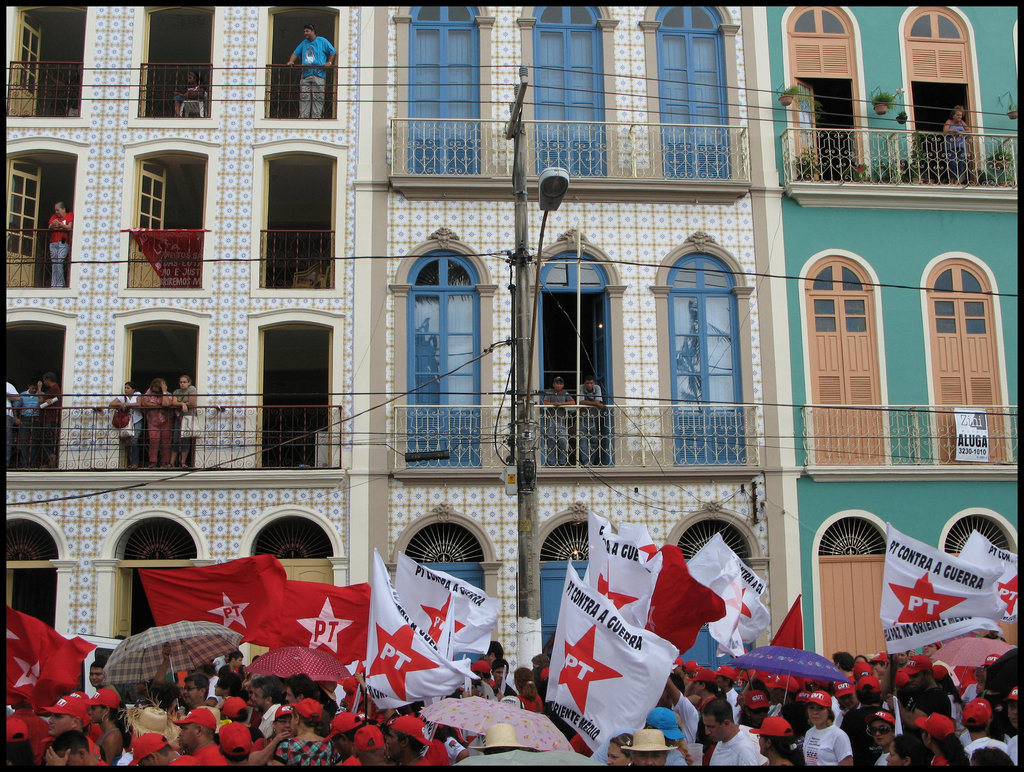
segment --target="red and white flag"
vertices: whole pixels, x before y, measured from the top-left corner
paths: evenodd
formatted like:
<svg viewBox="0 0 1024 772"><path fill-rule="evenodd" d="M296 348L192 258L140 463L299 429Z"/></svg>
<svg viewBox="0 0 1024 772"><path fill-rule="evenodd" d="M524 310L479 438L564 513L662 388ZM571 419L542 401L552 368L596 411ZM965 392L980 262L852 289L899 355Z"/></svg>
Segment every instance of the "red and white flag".
<svg viewBox="0 0 1024 772"><path fill-rule="evenodd" d="M727 607L720 596L691 576L681 550L677 545L665 545L661 548L662 566L655 586L646 628L672 643L682 652L689 650L694 644L704 624L713 622L725 616Z"/></svg>
<svg viewBox="0 0 1024 772"><path fill-rule="evenodd" d="M887 651L891 653L902 652L939 640L946 640L977 629L996 630L1007 606L997 595L996 585L1004 570L998 563L978 564L950 555L902 533L887 523L887 545L882 588L880 614Z"/></svg>
<svg viewBox="0 0 1024 772"><path fill-rule="evenodd" d="M588 520L589 542L589 562L584 579L588 584L610 599L618 609L621 617L632 624L642 627L646 625L656 582L662 566L662 557L652 540L645 525L625 524L615 533L609 520L590 512Z"/></svg>
<svg viewBox="0 0 1024 772"><path fill-rule="evenodd" d="M490 597L482 590L450 574L423 566L400 552L398 558L395 587L410 617L436 641L440 638L441 628L450 603L454 605L454 633L452 637L452 651L445 654L465 652L485 654L489 647L492 633L497 623L499 601Z"/></svg>
<svg viewBox="0 0 1024 772"><path fill-rule="evenodd" d="M245 636L245 641L275 648L285 646L300 646L313 649L318 648L330 653L344 665L365 656L370 600L370 586L365 583L342 587L324 583L287 580L284 586L281 603L271 626L263 631Z"/></svg>
<svg viewBox="0 0 1024 772"><path fill-rule="evenodd" d="M366 691L379 709L396 708L414 701L447 696L463 685L467 677L473 677L468 659L452 661L438 651L434 639L413 621L404 608L392 585L383 561L375 549L374 559L368 633L366 651ZM455 623L450 604L440 631L442 641L451 634Z"/></svg>
<svg viewBox="0 0 1024 772"><path fill-rule="evenodd" d="M676 647L654 633L624 621L614 603L581 580L573 567L569 564L562 593L558 624L553 645L546 701L549 709L573 727L591 748L595 748L622 728L643 726L648 712L660 697L679 651Z"/></svg>
<svg viewBox="0 0 1024 772"><path fill-rule="evenodd" d="M1003 571L996 584L997 596L1007 605L1001 621L1010 624L1017 624L1018 618L1017 606L1018 598L1017 588L1018 566L1018 554L999 548L977 531L973 531L960 554L961 559L977 565L999 565Z"/></svg>
<svg viewBox="0 0 1024 772"><path fill-rule="evenodd" d="M82 674L82 663L95 646L79 637L67 639L42 621L13 609L8 604L6 611L6 703L13 706L27 700L37 710L54 705L61 696L77 688Z"/></svg>
<svg viewBox="0 0 1024 772"><path fill-rule="evenodd" d="M264 554L251 557L241 558L210 566L173 569L138 569L156 624L162 626L181 621L211 621L250 635L268 625L268 619L281 605L286 573L279 560L273 555Z"/></svg>
<svg viewBox="0 0 1024 772"><path fill-rule="evenodd" d="M718 654L738 656L745 652L744 641L754 641L770 624L770 613L760 600L767 585L736 554L724 541L720 533L716 533L687 563L690 575L717 593L724 601L726 608L725 616L709 625L709 632L718 645Z"/></svg>

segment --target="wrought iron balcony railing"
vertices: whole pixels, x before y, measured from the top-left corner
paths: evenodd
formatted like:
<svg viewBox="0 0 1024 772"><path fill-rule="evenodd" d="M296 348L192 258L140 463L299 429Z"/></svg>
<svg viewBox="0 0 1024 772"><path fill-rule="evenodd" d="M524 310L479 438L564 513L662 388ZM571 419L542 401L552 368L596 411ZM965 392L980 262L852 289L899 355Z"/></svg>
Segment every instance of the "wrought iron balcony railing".
<svg viewBox="0 0 1024 772"><path fill-rule="evenodd" d="M659 180L711 180L743 182L750 181L747 127L735 126L635 123L582 123L551 121L527 121L525 149L528 167L534 174L549 166L562 166L574 177ZM511 177L514 145L505 139L503 122L482 120L396 119L392 121L391 153L393 174L423 176Z"/></svg>
<svg viewBox="0 0 1024 772"><path fill-rule="evenodd" d="M337 66L315 65L309 67L298 65L267 65L265 77L265 117L273 119L333 119L337 117ZM302 72L307 69L323 71L325 80L322 91L315 91L309 95L308 104L302 90Z"/></svg>
<svg viewBox="0 0 1024 772"><path fill-rule="evenodd" d="M844 184L978 186L1017 188L1017 136L1006 134L963 134L865 129L788 129L782 133L783 164L785 183L816 182L832 182Z"/></svg>
<svg viewBox="0 0 1024 772"><path fill-rule="evenodd" d="M29 61L12 61L8 73L8 88L7 117L78 117L81 113L83 62Z"/></svg>
<svg viewBox="0 0 1024 772"><path fill-rule="evenodd" d="M334 230L261 230L261 288L276 288L333 289L335 285L334 256L335 234Z"/></svg>
<svg viewBox="0 0 1024 772"><path fill-rule="evenodd" d="M879 406L816 406L802 407L804 442L808 466L927 466L960 464L976 466L980 464L1016 464L1018 449L1017 406ZM957 461L957 409L966 409L983 415L988 461Z"/></svg>
<svg viewBox="0 0 1024 772"><path fill-rule="evenodd" d="M209 406L196 408L198 435L191 441L183 440L170 423L163 434L145 428L145 419L129 437L121 437L121 431L111 426L112 410L107 408L75 407L61 408L60 428L48 427L22 408L15 407L16 421L13 440L13 459L8 471L111 471L137 468L154 471L167 468L171 452L185 455L184 464L191 468L232 470L262 468L293 469L341 467L342 409L338 406L318 405L260 406Z"/></svg>
<svg viewBox="0 0 1024 772"><path fill-rule="evenodd" d="M50 250L50 240L53 232L47 229L26 229L8 228L7 233L6 288L53 288L70 286L71 255L69 242L67 259L63 264L63 274L58 265L56 273Z"/></svg>
<svg viewBox="0 0 1024 772"><path fill-rule="evenodd" d="M204 239L205 231L200 229L131 229L129 233L128 260L128 289L202 289L202 283Z"/></svg>
<svg viewBox="0 0 1024 772"><path fill-rule="evenodd" d="M143 63L140 67L140 83L138 117L147 118L204 117L209 115L211 77L213 70L211 63Z"/></svg>
<svg viewBox="0 0 1024 772"><path fill-rule="evenodd" d="M563 407L535 406L535 417L540 427L539 462L543 467L595 467L674 468L693 466L722 466L745 467L758 465L758 407L747 405L717 404L713 405L680 404L651 406L609 405L602 409L572 405ZM491 406L396 406L393 417L395 468L454 467L500 469L506 465L509 414ZM406 462L406 452L449 451L449 459Z"/></svg>

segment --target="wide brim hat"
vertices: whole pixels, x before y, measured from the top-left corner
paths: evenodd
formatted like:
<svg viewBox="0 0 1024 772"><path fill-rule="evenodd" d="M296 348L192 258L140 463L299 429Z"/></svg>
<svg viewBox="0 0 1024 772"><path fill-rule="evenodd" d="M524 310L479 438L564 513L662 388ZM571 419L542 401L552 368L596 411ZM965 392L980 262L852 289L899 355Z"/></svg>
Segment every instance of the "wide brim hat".
<svg viewBox="0 0 1024 772"><path fill-rule="evenodd" d="M519 740L514 726L507 723L500 722L492 725L487 730L483 747L487 749L502 748L509 748L530 749L530 746L522 744Z"/></svg>
<svg viewBox="0 0 1024 772"><path fill-rule="evenodd" d="M664 735L661 730L655 729L643 729L636 731L633 735L633 742L629 750L632 752L652 752L663 751L667 752L676 748L674 744L668 744Z"/></svg>
<svg viewBox="0 0 1024 772"><path fill-rule="evenodd" d="M173 746L180 734L180 727L175 724L164 710L154 706L139 707L129 706L124 710L125 722L127 727L136 738L147 733L155 733L165 736Z"/></svg>

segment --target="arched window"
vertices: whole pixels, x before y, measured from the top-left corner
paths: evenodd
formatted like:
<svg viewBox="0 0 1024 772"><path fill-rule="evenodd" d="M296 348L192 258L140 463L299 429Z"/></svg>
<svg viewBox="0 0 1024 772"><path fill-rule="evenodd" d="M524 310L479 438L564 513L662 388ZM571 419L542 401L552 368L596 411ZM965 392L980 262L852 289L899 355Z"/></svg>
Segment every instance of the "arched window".
<svg viewBox="0 0 1024 772"><path fill-rule="evenodd" d="M854 262L837 257L829 257L818 262L810 270L811 281L805 284L805 297L809 330L808 350L812 400L817 405L879 405L881 398L873 290L863 269ZM886 462L880 411L874 410L855 410L814 407L810 437L814 464L878 464Z"/></svg>
<svg viewBox="0 0 1024 772"><path fill-rule="evenodd" d="M603 74L600 32L597 26L598 13L594 8L579 6L551 6L537 8L536 15L538 22L534 30L535 69L537 86L535 98L537 126L536 149L537 172L548 166L562 166L573 176L605 176L607 166L604 121Z"/></svg>
<svg viewBox="0 0 1024 772"><path fill-rule="evenodd" d="M57 571L50 561L58 559L59 555L57 546L52 536L43 526L29 520L14 519L8 521L6 528L6 572L7 604L13 609L40 619L51 626L55 624L57 593Z"/></svg>
<svg viewBox="0 0 1024 772"><path fill-rule="evenodd" d="M885 536L868 520L857 517L844 517L831 525L822 536L818 551L818 556L867 555L883 555L886 547Z"/></svg>
<svg viewBox="0 0 1024 772"><path fill-rule="evenodd" d="M408 382L412 390L409 399L411 405L439 407L411 408L408 413L409 450L415 452L449 450L450 458L431 461L432 465L479 466L480 405L479 310L478 277L471 263L451 252L437 251L420 258L410 272L408 351Z"/></svg>
<svg viewBox="0 0 1024 772"><path fill-rule="evenodd" d="M926 132L940 132L952 108L958 104L967 107L966 122L976 131L976 125L971 113L975 100L968 32L962 20L949 9L938 7L923 7L908 15L903 32L908 72L910 105L915 129Z"/></svg>
<svg viewBox="0 0 1024 772"><path fill-rule="evenodd" d="M718 13L711 8L695 7L674 7L660 10L656 17L661 23L657 33L658 67L661 121L666 124L702 124L711 126L663 127L664 168L666 177L707 178L728 178L727 129L710 127L728 123L727 98L725 88L724 47Z"/></svg>
<svg viewBox="0 0 1024 772"><path fill-rule="evenodd" d="M409 170L416 174L475 174L479 172L480 148L478 119L480 110L479 41L474 9L467 7L432 7L415 7L411 10L409 87L410 147Z"/></svg>
<svg viewBox="0 0 1024 772"><path fill-rule="evenodd" d="M723 541L741 560L749 561L751 557L751 551L747 539L737 527L725 521L711 518L699 521L685 530L677 543L685 558L689 560L717 534L721 534Z"/></svg>
<svg viewBox="0 0 1024 772"><path fill-rule="evenodd" d="M299 516L284 516L276 519L266 525L259 533L253 547L253 555L266 554L274 555L282 564L289 579L334 584L333 568L328 558L334 557L334 549L328 534L316 523L308 518Z"/></svg>
<svg viewBox="0 0 1024 772"><path fill-rule="evenodd" d="M976 531L997 547L1004 550L1010 550L1011 546L1006 534L1000 526L993 520L982 515L968 515L957 520L950 529L944 541L943 550L950 554L959 555L963 550L971 534Z"/></svg>

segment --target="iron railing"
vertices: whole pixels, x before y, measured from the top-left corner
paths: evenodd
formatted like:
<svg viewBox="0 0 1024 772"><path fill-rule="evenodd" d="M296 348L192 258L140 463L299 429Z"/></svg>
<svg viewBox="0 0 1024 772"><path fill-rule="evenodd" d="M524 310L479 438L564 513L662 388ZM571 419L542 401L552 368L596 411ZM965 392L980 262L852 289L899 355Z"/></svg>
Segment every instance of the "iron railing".
<svg viewBox="0 0 1024 772"><path fill-rule="evenodd" d="M677 404L652 406L607 405L604 409L573 405L562 407L535 405L533 418L540 426L538 457L542 467L591 467L674 468L689 466L755 466L759 463L758 406L725 404L705 405ZM393 416L393 438L389 443L395 450L395 468L451 467L500 469L506 467L510 412L490 406L395 406ZM449 459L406 462L406 452L449 451Z"/></svg>
<svg viewBox="0 0 1024 772"><path fill-rule="evenodd" d="M961 406L985 416L988 462L957 461L957 434L955 406L815 406L802 407L804 446L809 466L928 466L952 464L1017 464L1017 406Z"/></svg>
<svg viewBox="0 0 1024 772"><path fill-rule="evenodd" d="M923 185L1017 187L1017 135L978 133L963 134L862 129L788 129L782 133L783 164L785 183L810 182L832 182L885 185Z"/></svg>
<svg viewBox="0 0 1024 772"><path fill-rule="evenodd" d="M143 63L140 67L140 83L138 117L147 118L207 117L209 113L211 79L213 68L211 63ZM196 76L190 80L190 74Z"/></svg>
<svg viewBox="0 0 1024 772"><path fill-rule="evenodd" d="M6 284L7 288L54 288L54 274L49 247L52 231L45 229L25 229L7 228ZM68 255L63 267L63 282L60 282L60 273L57 274L58 287L70 286L71 255L68 241Z"/></svg>
<svg viewBox="0 0 1024 772"><path fill-rule="evenodd" d="M61 417L58 430L49 430L35 417L24 415L25 409L15 406L16 422L13 439L14 460L10 469L26 471L110 471L137 468L154 471L165 468L170 453L185 454L184 465L200 469L307 468L341 468L342 407L325 405L299 405L281 406L259 405L255 406L209 406L196 408L198 436L183 445L179 434L168 424L165 437L144 428L131 432L132 437L121 437L121 430L113 428L111 422L113 411L107 408L71 407L60 408ZM165 452L162 445L164 440L172 444ZM138 443L138 456L133 455L134 443Z"/></svg>
<svg viewBox="0 0 1024 772"><path fill-rule="evenodd" d="M202 289L204 239L205 231L198 229L130 229L128 243L128 289Z"/></svg>
<svg viewBox="0 0 1024 772"><path fill-rule="evenodd" d="M334 289L334 256L335 232L331 230L261 230L261 288L291 288Z"/></svg>
<svg viewBox="0 0 1024 772"><path fill-rule="evenodd" d="M8 71L8 90L7 117L77 117L81 114L83 62L28 61L13 61Z"/></svg>
<svg viewBox="0 0 1024 772"><path fill-rule="evenodd" d="M304 65L267 65L265 72L265 117L273 119L333 119L337 117L337 66L317 65L308 68ZM318 69L324 71L325 77L320 113L316 114L318 101L316 93L311 95L308 109L301 87L302 71L308 69Z"/></svg>
<svg viewBox="0 0 1024 772"><path fill-rule="evenodd" d="M526 121L525 146L527 168L538 174L546 166L562 166L574 177L629 179L750 181L747 127L731 126L640 123L582 123L551 121ZM392 119L391 154L394 175L443 175L493 177L511 177L514 145L505 139L505 122L481 120Z"/></svg>

